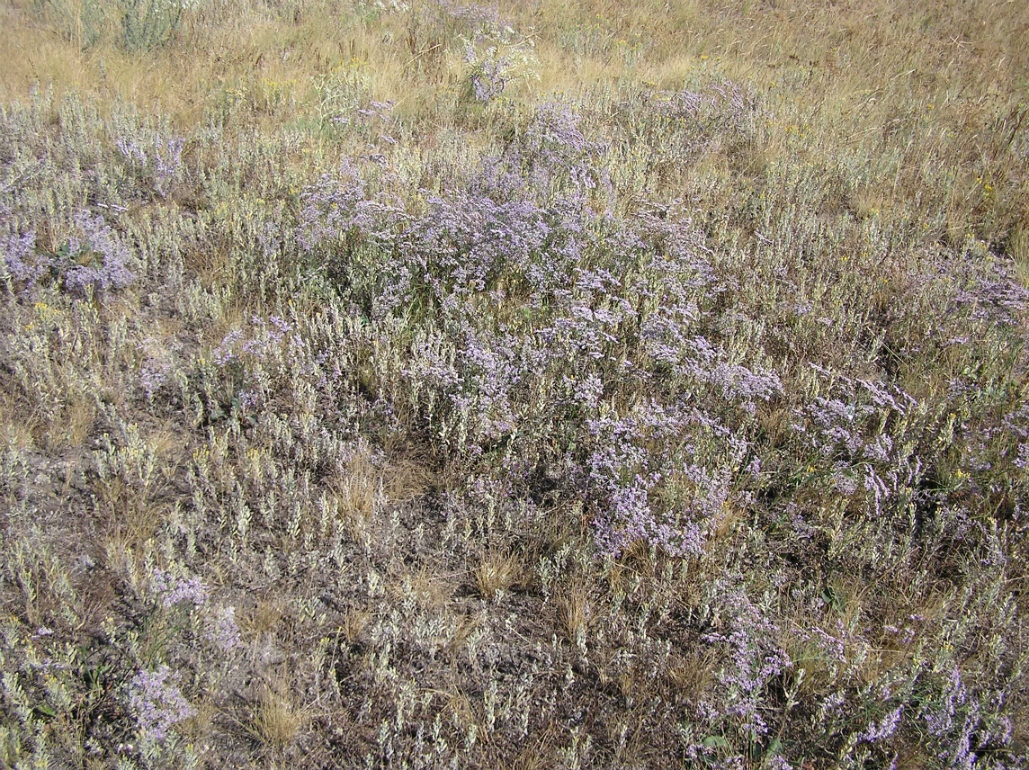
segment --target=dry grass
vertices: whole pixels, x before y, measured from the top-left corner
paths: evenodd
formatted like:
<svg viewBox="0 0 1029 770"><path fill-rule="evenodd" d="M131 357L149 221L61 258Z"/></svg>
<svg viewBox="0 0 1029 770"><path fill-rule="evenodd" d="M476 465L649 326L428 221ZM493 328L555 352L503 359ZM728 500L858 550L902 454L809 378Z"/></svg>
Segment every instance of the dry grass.
<svg viewBox="0 0 1029 770"><path fill-rule="evenodd" d="M559 627L564 637L572 644L577 646L583 643L589 628L590 614L590 608L585 591L580 587L572 587L566 595L558 599L557 610Z"/></svg>
<svg viewBox="0 0 1029 770"><path fill-rule="evenodd" d="M267 687L261 693L258 704L254 708L249 729L251 733L261 740L265 747L276 755L295 745L302 736L309 722L309 716L303 708L295 705L290 698Z"/></svg>
<svg viewBox="0 0 1029 770"><path fill-rule="evenodd" d="M474 571L474 577L476 589L479 595L488 601L494 600L519 582L522 572L522 567L516 555L505 552L491 551L484 554L480 562Z"/></svg>
<svg viewBox="0 0 1029 770"><path fill-rule="evenodd" d="M364 537L369 526L373 525L377 515L386 503L385 484L382 473L365 453L358 453L349 463L344 473L330 482L329 486L336 494L338 511L352 534L356 538Z"/></svg>

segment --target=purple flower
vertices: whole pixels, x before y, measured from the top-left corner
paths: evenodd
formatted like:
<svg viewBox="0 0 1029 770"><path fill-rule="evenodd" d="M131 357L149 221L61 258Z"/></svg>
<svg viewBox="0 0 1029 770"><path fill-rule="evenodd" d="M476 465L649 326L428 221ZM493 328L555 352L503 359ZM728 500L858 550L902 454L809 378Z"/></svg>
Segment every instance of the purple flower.
<svg viewBox="0 0 1029 770"><path fill-rule="evenodd" d="M6 268L12 279L22 284L26 292L30 292L37 281L49 272L52 262L49 258L36 254L36 236L35 231L30 231L21 235L10 235L0 238L0 253L3 257Z"/></svg>
<svg viewBox="0 0 1029 770"><path fill-rule="evenodd" d="M904 710L904 705L902 704L888 713L879 721L870 723L867 729L859 736L858 740L866 742L876 742L884 740L893 735L897 728L900 722L901 716Z"/></svg>
<svg viewBox="0 0 1029 770"><path fill-rule="evenodd" d="M139 375L139 382L148 400L153 398L154 395L165 381L168 372L171 368L171 364L167 362L158 361L148 357Z"/></svg>
<svg viewBox="0 0 1029 770"><path fill-rule="evenodd" d="M728 591L722 603L721 611L725 616L724 625L704 635L704 641L710 644L721 644L728 648L729 660L718 676L724 688L716 699L702 703L702 709L711 720L729 719L741 733L767 734L770 728L763 715L763 699L768 683L794 665L780 643L780 629L747 596L741 587L715 586Z"/></svg>
<svg viewBox="0 0 1029 770"><path fill-rule="evenodd" d="M127 287L136 280L136 275L128 268L132 258L128 249L105 222L102 216L93 217L86 212L80 212L74 217L75 229L67 244L67 255L64 261L58 264L59 270L63 273L65 289L75 295L84 295L90 290L99 293Z"/></svg>
<svg viewBox="0 0 1029 770"><path fill-rule="evenodd" d="M466 46L465 62L471 66L471 72L469 78L469 94L476 102L487 103L500 97L511 78L512 62L508 59L499 55L496 48L491 46L483 54L476 50L473 44L469 43Z"/></svg>
<svg viewBox="0 0 1029 770"><path fill-rule="evenodd" d="M1029 472L1029 442L1018 445L1017 456L1014 461L1014 465L1021 470Z"/></svg>
<svg viewBox="0 0 1029 770"><path fill-rule="evenodd" d="M161 665L156 671L139 670L130 684L129 702L144 740L163 741L173 725L195 715L195 710L185 699L177 686L172 683L172 673L168 665Z"/></svg>
<svg viewBox="0 0 1029 770"><path fill-rule="evenodd" d="M431 8L440 20L460 23L465 26L476 36L485 36L504 40L514 36L514 32L510 26L500 15L496 9L491 8L472 3L459 4L448 0L434 0Z"/></svg>
<svg viewBox="0 0 1029 770"><path fill-rule="evenodd" d="M197 607L204 605L207 600L207 590L198 577L187 578L183 577L175 578L168 572L156 568L151 576L151 588L158 597L165 608L170 608L186 600Z"/></svg>
<svg viewBox="0 0 1029 770"><path fill-rule="evenodd" d="M235 620L235 607L225 606L217 609L212 614L207 632L207 638L215 647L224 652L229 652L241 645L240 632Z"/></svg>
<svg viewBox="0 0 1029 770"><path fill-rule="evenodd" d="M125 161L144 175L150 177L155 190L162 198L167 194L169 184L179 172L182 164L181 155L184 143L183 138L168 138L158 135L153 138L152 144L133 137L122 137L116 140L115 144Z"/></svg>

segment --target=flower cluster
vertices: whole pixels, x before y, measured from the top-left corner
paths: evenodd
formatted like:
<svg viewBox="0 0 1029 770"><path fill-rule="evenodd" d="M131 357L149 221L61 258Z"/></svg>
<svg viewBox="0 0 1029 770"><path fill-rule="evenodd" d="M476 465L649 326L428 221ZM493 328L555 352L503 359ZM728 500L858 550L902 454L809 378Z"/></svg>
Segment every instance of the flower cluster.
<svg viewBox="0 0 1029 770"><path fill-rule="evenodd" d="M721 684L717 699L705 699L698 703L698 712L710 730L732 736L745 736L749 742L763 738L772 730L763 713L762 705L770 688L793 668L793 663L779 641L780 629L748 596L744 588L720 581L710 590L717 599L720 616L716 626L702 636L706 644L725 648L729 654L717 677ZM710 741L699 741L687 746L687 755L693 758L710 757L718 744Z"/></svg>
<svg viewBox="0 0 1029 770"><path fill-rule="evenodd" d="M456 26L459 30L470 33L476 37L481 37L507 42L516 36L515 30L504 20L496 9L472 3L458 3L451 0L434 0L430 6L430 12L440 23Z"/></svg>
<svg viewBox="0 0 1029 770"><path fill-rule="evenodd" d="M218 650L228 653L239 647L242 643L239 629L235 619L235 606L220 606L211 615L206 637Z"/></svg>
<svg viewBox="0 0 1029 770"><path fill-rule="evenodd" d="M174 577L171 573L156 568L151 575L151 589L158 597L162 605L166 608L171 608L183 602L188 602L196 607L203 606L207 601L208 593L206 588L198 577Z"/></svg>
<svg viewBox="0 0 1029 770"><path fill-rule="evenodd" d="M175 683L175 678L170 668L165 664L154 670L140 670L130 683L129 702L142 737L146 741L161 742L167 738L171 729L174 725L195 715L196 711L185 698Z"/></svg>
<svg viewBox="0 0 1029 770"><path fill-rule="evenodd" d="M469 67L467 81L470 98L481 103L487 103L500 97L512 76L513 61L499 53L495 46L490 46L484 51L477 50L473 43L467 43L464 60Z"/></svg>
<svg viewBox="0 0 1029 770"><path fill-rule="evenodd" d="M49 273L49 260L41 258L36 254L36 235L33 230L22 234L7 234L0 243L0 251L3 255L5 267L10 278L23 288L24 292L29 293L38 280Z"/></svg>
<svg viewBox="0 0 1029 770"><path fill-rule="evenodd" d="M88 292L103 293L113 289L123 289L136 281L136 275L130 268L133 258L128 248L101 216L93 216L83 210L74 216L74 227L65 244L54 259L53 264L63 279L64 288L74 295L83 296Z"/></svg>
<svg viewBox="0 0 1029 770"><path fill-rule="evenodd" d="M6 235L0 243L7 274L25 292L31 292L33 288L47 277L56 276L62 287L72 295L81 297L89 293L102 294L112 290L125 288L135 282L136 275L131 268L134 258L126 245L100 215L95 215L80 209L73 217L72 226L66 240L54 254L48 254L39 249L34 231Z"/></svg>
<svg viewBox="0 0 1029 770"><path fill-rule="evenodd" d="M178 178L182 171L182 154L184 139L176 137L166 137L157 133L150 142L138 137L124 136L116 140L115 145L125 161L135 172L148 179L157 193L163 197L169 192L170 184Z"/></svg>

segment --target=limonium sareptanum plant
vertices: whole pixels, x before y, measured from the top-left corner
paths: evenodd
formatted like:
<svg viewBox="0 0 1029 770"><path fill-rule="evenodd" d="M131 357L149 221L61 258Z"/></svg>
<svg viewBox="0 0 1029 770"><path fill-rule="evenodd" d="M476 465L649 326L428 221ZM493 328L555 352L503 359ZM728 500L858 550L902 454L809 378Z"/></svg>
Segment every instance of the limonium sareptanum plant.
<svg viewBox="0 0 1029 770"><path fill-rule="evenodd" d="M728 51L661 60L661 37L578 91L554 86L564 51L628 50L618 19L540 6L531 34L495 9L456 3L309 3L238 10L279 47L238 57L257 68L189 102L205 119L153 115L73 96L16 98L0 112L0 229L4 540L0 572L0 763L155 767L215 764L397 767L498 766L754 768L1023 767L1027 743L1024 578L1029 416L1025 403L1027 298L1011 211L1024 201L1024 126L1014 113L962 98L906 103L888 86L838 82L817 95L818 67L786 58L770 83ZM133 54L158 58L224 28L212 7ZM874 92L856 112L832 100ZM323 26L349 38L319 48ZM380 49L405 68L368 64ZM914 101L926 83L901 76ZM291 115L268 95L282 85ZM289 43L302 30L313 56ZM689 22L701 40L706 9Z"/></svg>

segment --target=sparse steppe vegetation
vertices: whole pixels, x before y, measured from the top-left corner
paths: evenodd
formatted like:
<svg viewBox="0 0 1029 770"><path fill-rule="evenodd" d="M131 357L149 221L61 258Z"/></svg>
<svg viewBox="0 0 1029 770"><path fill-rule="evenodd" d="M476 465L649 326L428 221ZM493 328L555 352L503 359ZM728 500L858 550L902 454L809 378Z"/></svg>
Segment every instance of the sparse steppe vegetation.
<svg viewBox="0 0 1029 770"><path fill-rule="evenodd" d="M396 0L6 0L0 21L0 768L237 768L1020 768L1029 752L1029 116L1029 9L1008 1L718 3Z"/></svg>

